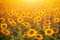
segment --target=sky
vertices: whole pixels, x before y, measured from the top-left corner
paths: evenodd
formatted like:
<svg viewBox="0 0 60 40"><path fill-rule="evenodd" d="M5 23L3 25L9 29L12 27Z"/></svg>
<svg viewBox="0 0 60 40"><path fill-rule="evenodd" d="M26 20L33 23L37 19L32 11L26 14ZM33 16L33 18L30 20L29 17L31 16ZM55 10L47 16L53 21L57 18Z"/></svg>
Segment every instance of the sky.
<svg viewBox="0 0 60 40"><path fill-rule="evenodd" d="M55 7L56 5L59 6L60 5L60 1L58 0L0 0L0 6L2 3L4 7L9 8L16 8L17 10L20 9L29 9L30 8L39 9L43 7L44 8Z"/></svg>

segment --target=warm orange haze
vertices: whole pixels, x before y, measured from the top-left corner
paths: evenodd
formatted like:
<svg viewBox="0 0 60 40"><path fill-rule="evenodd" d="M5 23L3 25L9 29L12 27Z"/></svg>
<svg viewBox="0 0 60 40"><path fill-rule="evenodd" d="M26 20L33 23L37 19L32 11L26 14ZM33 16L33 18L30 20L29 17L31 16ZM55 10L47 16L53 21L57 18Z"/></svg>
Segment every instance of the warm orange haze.
<svg viewBox="0 0 60 40"><path fill-rule="evenodd" d="M60 0L0 0L0 40L60 40Z"/></svg>

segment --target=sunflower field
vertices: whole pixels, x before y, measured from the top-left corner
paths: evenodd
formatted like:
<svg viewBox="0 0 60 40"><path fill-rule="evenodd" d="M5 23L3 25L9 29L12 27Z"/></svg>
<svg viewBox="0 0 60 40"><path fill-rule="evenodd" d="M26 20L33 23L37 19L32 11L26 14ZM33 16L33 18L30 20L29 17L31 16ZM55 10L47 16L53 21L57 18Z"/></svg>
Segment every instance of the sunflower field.
<svg viewBox="0 0 60 40"><path fill-rule="evenodd" d="M60 40L60 0L0 0L0 40Z"/></svg>

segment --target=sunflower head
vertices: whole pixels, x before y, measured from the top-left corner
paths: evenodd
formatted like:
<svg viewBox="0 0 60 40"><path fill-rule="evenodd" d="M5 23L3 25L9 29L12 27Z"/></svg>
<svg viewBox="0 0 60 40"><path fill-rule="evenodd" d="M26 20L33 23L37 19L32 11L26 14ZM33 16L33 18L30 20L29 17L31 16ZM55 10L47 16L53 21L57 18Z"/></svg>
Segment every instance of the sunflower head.
<svg viewBox="0 0 60 40"><path fill-rule="evenodd" d="M7 36L10 35L10 31L8 30L1 30L1 33Z"/></svg>
<svg viewBox="0 0 60 40"><path fill-rule="evenodd" d="M28 36L29 35L25 34L21 37L24 38L28 38Z"/></svg>
<svg viewBox="0 0 60 40"><path fill-rule="evenodd" d="M58 18L54 18L54 22L56 23L60 21L60 19Z"/></svg>
<svg viewBox="0 0 60 40"><path fill-rule="evenodd" d="M18 19L17 17L17 22L20 23L21 23L25 20L23 18L19 17Z"/></svg>
<svg viewBox="0 0 60 40"><path fill-rule="evenodd" d="M30 23L28 22L24 22L22 23L24 27L29 27L30 25Z"/></svg>
<svg viewBox="0 0 60 40"><path fill-rule="evenodd" d="M51 21L49 20L45 20L44 23L46 25L50 25L51 23Z"/></svg>
<svg viewBox="0 0 60 40"><path fill-rule="evenodd" d="M57 7L53 9L56 11L58 11L60 9Z"/></svg>
<svg viewBox="0 0 60 40"><path fill-rule="evenodd" d="M6 29L7 28L7 24L6 23L2 23L4 24L1 24L1 29Z"/></svg>
<svg viewBox="0 0 60 40"><path fill-rule="evenodd" d="M52 28L55 34L59 32L58 28Z"/></svg>
<svg viewBox="0 0 60 40"><path fill-rule="evenodd" d="M45 31L45 35L52 36L54 33L55 32L51 29L46 29Z"/></svg>
<svg viewBox="0 0 60 40"><path fill-rule="evenodd" d="M11 26L16 26L18 24L15 22L11 22L11 24L10 22Z"/></svg>
<svg viewBox="0 0 60 40"><path fill-rule="evenodd" d="M36 34L35 38L36 37L38 39L42 40L43 38L42 34Z"/></svg>
<svg viewBox="0 0 60 40"><path fill-rule="evenodd" d="M35 36L37 33L37 31L33 29L30 29L28 32L28 36L31 37Z"/></svg>
<svg viewBox="0 0 60 40"><path fill-rule="evenodd" d="M45 12L42 10L38 12L38 15L43 16L45 16Z"/></svg>
<svg viewBox="0 0 60 40"><path fill-rule="evenodd" d="M26 18L26 14L27 13L23 12L20 14L22 18Z"/></svg>
<svg viewBox="0 0 60 40"><path fill-rule="evenodd" d="M34 18L34 22L40 22L41 21L41 17L39 16L38 16Z"/></svg>
<svg viewBox="0 0 60 40"><path fill-rule="evenodd" d="M43 30L50 29L50 26L43 26Z"/></svg>
<svg viewBox="0 0 60 40"><path fill-rule="evenodd" d="M37 12L37 10L32 9L32 13L34 16Z"/></svg>
<svg viewBox="0 0 60 40"><path fill-rule="evenodd" d="M7 17L12 17L13 15L13 13L7 13Z"/></svg>
<svg viewBox="0 0 60 40"><path fill-rule="evenodd" d="M1 17L0 20L0 22L5 22L5 18Z"/></svg>
<svg viewBox="0 0 60 40"><path fill-rule="evenodd" d="M16 26L17 24L12 18L8 18L8 22L12 25L10 26Z"/></svg>
<svg viewBox="0 0 60 40"><path fill-rule="evenodd" d="M10 22L13 22L14 21L13 18L8 18L9 23Z"/></svg>
<svg viewBox="0 0 60 40"><path fill-rule="evenodd" d="M56 16L59 17L60 16L60 12L58 12L54 14L55 18Z"/></svg>
<svg viewBox="0 0 60 40"><path fill-rule="evenodd" d="M31 13L27 13L27 18L31 19L33 16Z"/></svg>

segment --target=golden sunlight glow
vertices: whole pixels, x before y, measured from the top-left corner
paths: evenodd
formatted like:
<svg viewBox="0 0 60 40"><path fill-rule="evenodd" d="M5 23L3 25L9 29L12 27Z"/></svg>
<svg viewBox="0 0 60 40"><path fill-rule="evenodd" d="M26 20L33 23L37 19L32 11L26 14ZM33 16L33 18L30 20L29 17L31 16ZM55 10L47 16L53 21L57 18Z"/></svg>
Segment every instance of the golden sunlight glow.
<svg viewBox="0 0 60 40"><path fill-rule="evenodd" d="M16 8L17 10L21 8L21 9L25 9L32 8L38 9L42 7L51 7L52 5L56 5L54 4L58 2L59 4L60 2L59 0L5 0L7 1L3 0L0 0L0 3L4 4L6 7L11 7L11 6Z"/></svg>
<svg viewBox="0 0 60 40"><path fill-rule="evenodd" d="M23 1L32 2L36 2L38 0L25 0Z"/></svg>
<svg viewBox="0 0 60 40"><path fill-rule="evenodd" d="M39 1L37 0L23 0L24 3L29 4L35 4Z"/></svg>

